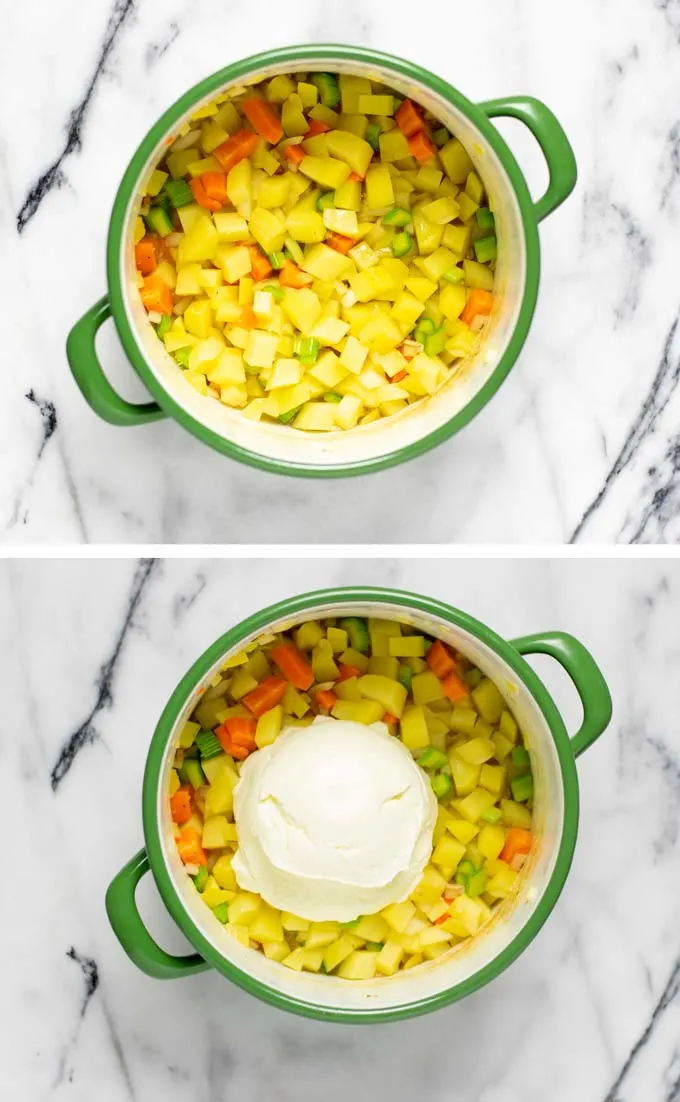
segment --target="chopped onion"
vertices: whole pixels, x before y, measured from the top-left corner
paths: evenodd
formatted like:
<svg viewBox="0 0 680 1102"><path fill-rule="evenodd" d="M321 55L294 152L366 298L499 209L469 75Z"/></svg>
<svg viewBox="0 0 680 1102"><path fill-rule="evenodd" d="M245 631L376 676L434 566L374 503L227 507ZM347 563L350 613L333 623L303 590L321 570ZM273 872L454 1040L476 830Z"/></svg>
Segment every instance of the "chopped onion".
<svg viewBox="0 0 680 1102"><path fill-rule="evenodd" d="M186 134L178 139L172 144L171 149L172 152L179 152L194 147L198 142L200 138L200 130L191 130Z"/></svg>
<svg viewBox="0 0 680 1102"><path fill-rule="evenodd" d="M346 308L349 308L355 305L357 301L355 293L351 290L348 290L343 296L341 300L341 305Z"/></svg>
<svg viewBox="0 0 680 1102"><path fill-rule="evenodd" d="M184 234L181 232L175 232L171 234L166 236L164 240L166 245L169 247L177 247L181 242L183 238Z"/></svg>
<svg viewBox="0 0 680 1102"><path fill-rule="evenodd" d="M149 311L147 316L149 321L154 325L160 323L161 319L163 315L156 311Z"/></svg>

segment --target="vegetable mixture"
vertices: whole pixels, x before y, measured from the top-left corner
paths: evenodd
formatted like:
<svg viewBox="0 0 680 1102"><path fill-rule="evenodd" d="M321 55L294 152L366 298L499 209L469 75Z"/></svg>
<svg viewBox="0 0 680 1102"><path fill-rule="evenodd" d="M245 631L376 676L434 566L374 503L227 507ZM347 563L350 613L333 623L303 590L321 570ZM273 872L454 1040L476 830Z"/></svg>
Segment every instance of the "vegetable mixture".
<svg viewBox="0 0 680 1102"><path fill-rule="evenodd" d="M195 388L254 420L276 421L309 431L345 430L396 414L443 385L477 346L477 333L492 309L497 242L492 214L481 182L463 145L416 103L365 77L300 72L233 89L200 108L182 129L150 176L134 230L139 292L159 337Z"/></svg>
<svg viewBox="0 0 680 1102"><path fill-rule="evenodd" d="M353 617L307 622L288 632L266 635L225 661L178 737L168 795L179 855L206 905L237 941L292 969L331 973L347 980L389 976L437 957L479 931L500 902L516 892L522 867L531 848L533 787L530 755L497 687L459 653L399 622ZM314 921L272 908L257 894L240 890L231 863L239 841L233 817L233 794L242 760L276 740L283 727L310 724L318 714L370 724L381 721L404 743L427 774L439 802L433 852L419 885L409 898L347 924Z"/></svg>

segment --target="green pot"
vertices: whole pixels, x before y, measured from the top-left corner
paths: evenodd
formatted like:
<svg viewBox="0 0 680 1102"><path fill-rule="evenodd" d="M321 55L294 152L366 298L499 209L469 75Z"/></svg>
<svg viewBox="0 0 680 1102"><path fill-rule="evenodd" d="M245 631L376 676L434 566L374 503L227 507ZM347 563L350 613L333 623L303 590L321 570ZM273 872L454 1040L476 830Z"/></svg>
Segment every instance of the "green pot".
<svg viewBox="0 0 680 1102"><path fill-rule="evenodd" d="M576 165L571 147L557 119L545 105L530 97L512 97L474 105L444 80L409 62L355 46L307 45L271 51L239 61L197 84L169 108L145 137L128 166L116 196L109 229L107 255L108 295L95 304L73 328L66 344L71 369L85 398L99 416L113 424L131 426L170 416L214 449L255 467L283 474L333 477L377 471L423 453L461 429L484 407L509 373L526 338L537 299L540 259L537 224L571 193L576 181ZM463 380L451 382L434 395L385 420L345 432L308 434L275 423L255 423L212 399L197 394L158 340L137 294L132 227L145 184L162 151L199 104L235 84L249 83L283 72L303 69L345 71L380 79L427 107L464 142L493 199L499 245L496 305L484 333L481 346ZM111 315L131 364L155 399L145 404L128 403L115 392L101 368L95 348L96 331ZM498 116L513 116L526 124L539 142L549 167L549 185L543 197L534 204L514 156L490 120Z"/></svg>
<svg viewBox="0 0 680 1102"><path fill-rule="evenodd" d="M438 1008L471 993L501 973L530 943L553 909L567 877L576 841L579 801L575 757L593 743L605 729L611 717L611 699L605 681L589 652L572 636L553 632L507 641L469 615L437 601L411 593L382 589L330 589L292 598L253 615L219 638L193 665L171 696L152 738L143 783L143 820L145 847L119 872L108 889L106 903L110 922L125 951L139 968L155 978L176 978L213 967L236 984L269 1003L317 1019L348 1022L371 1022L407 1018ZM461 948L392 978L361 982L346 981L330 976L297 973L237 943L205 906L184 871L173 839L167 791L177 735L209 681L227 657L264 632L283 629L307 619L329 615L370 615L404 621L439 637L465 655L496 682L524 732L531 755L535 784L534 820L539 843L523 878L521 893L484 930ZM197 952L188 956L171 956L157 945L145 927L135 904L136 885L150 869L167 909ZM581 728L571 739L550 694L522 655L548 654L563 666L580 694L584 715Z"/></svg>

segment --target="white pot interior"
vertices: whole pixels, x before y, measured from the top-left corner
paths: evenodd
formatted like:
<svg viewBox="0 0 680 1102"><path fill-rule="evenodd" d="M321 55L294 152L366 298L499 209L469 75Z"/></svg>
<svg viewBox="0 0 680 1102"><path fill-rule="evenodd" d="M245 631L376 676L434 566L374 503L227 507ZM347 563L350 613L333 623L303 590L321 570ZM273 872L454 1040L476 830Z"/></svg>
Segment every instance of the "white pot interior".
<svg viewBox="0 0 680 1102"><path fill-rule="evenodd" d="M141 352L160 386L198 423L232 443L268 459L298 465L330 466L369 461L411 445L446 424L474 398L495 370L515 328L523 296L526 274L526 250L520 210L512 184L496 153L474 124L456 107L424 85L407 79L388 68L355 62L306 59L298 64L283 63L255 70L246 81L230 82L198 102L176 122L171 135L176 134L200 104L229 88L258 82L281 72L301 70L347 71L385 82L403 95L408 95L432 112L465 146L488 191L494 211L499 248L496 276L495 306L476 353L466 361L460 361L448 383L441 390L388 419L342 432L312 434L274 423L253 422L209 397L202 396L187 382L175 361L167 354L150 323L137 291L133 244L133 225L145 183L167 144L166 137L159 142L145 166L126 212L120 259L125 311Z"/></svg>
<svg viewBox="0 0 680 1102"><path fill-rule="evenodd" d="M477 936L436 959L389 978L366 981L350 981L331 976L295 972L236 942L201 900L184 871L174 841L167 793L175 740L199 698L200 692L227 657L264 632L252 633L222 655L196 687L172 730L159 776L157 815L166 867L189 917L214 950L257 981L284 995L330 1009L348 1011L388 1010L428 999L467 980L497 957L524 927L536 909L552 875L561 838L564 816L564 796L559 762L551 732L533 696L501 657L475 636L441 619L397 604L361 604L324 604L272 623L271 630L284 630L305 620L327 616L357 615L399 620L438 637L466 656L497 684L523 732L531 757L535 783L534 819L537 848L523 872L519 893L496 911L495 916Z"/></svg>

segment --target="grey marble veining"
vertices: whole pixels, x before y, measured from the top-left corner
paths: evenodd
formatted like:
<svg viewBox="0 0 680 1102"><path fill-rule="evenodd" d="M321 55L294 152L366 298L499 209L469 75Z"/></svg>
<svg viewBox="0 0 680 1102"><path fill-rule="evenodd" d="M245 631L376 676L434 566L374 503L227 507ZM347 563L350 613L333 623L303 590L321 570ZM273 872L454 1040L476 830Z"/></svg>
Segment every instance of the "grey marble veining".
<svg viewBox="0 0 680 1102"><path fill-rule="evenodd" d="M0 667L4 672L0 743L6 864L0 907L4 973L0 993L2 1096L8 1102L122 1102L162 1098L168 1102L226 1102L235 1099L307 1102L386 1098L443 1102L674 1102L678 1099L680 1003L680 760L678 662L679 564L674 562L537 561L174 561L6 562L0 564ZM577 763L582 795L579 843L566 888L545 927L520 959L491 985L457 1005L413 1021L376 1027L332 1026L299 1019L267 1007L210 972L184 981L156 982L140 974L123 954L106 921L103 894L112 875L141 846L140 782L151 732L174 686L197 655L227 627L270 602L313 588L350 584L390 585L428 594L464 608L507 637L548 629L571 630L592 650L609 682L616 707L611 727ZM160 943L179 953L186 947L146 877L138 893L143 916ZM575 692L550 659L534 662L572 732L581 720Z"/></svg>
<svg viewBox="0 0 680 1102"><path fill-rule="evenodd" d="M281 5L269 1L101 0L84 5L73 0L25 0L8 12L0 45L0 286L5 357L4 400L0 405L0 529L3 541L322 542L677 542L680 455L677 249L680 209L680 126L677 115L680 57L678 4L666 0L576 0L565 6L525 0L468 7L459 15L447 0L432 0L416 19L412 6L379 0L293 0ZM572 198L542 224L542 289L531 334L519 362L490 406L459 436L418 460L382 474L341 482L299 481L249 470L213 453L173 423L163 422L135 430L107 427L84 404L68 372L63 345L71 324L105 291L104 244L112 198L133 149L164 108L196 80L240 56L285 43L334 40L364 44L406 56L444 75L474 100L523 92L544 99L562 121L576 149L580 181ZM519 123L499 123L538 195L547 177L539 150ZM128 398L144 396L107 322L98 345L112 380ZM32 79L24 81L26 55L32 58Z"/></svg>

